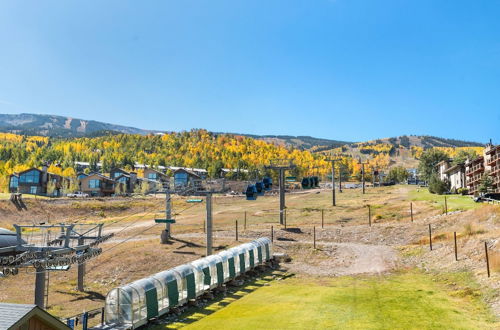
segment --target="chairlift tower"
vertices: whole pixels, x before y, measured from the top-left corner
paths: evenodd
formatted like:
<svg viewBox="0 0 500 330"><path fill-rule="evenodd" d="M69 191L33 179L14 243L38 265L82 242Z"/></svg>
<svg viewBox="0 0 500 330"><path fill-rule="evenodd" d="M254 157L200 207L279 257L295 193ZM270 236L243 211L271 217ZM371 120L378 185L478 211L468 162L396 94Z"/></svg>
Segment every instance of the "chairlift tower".
<svg viewBox="0 0 500 330"><path fill-rule="evenodd" d="M365 165L369 164L367 163L369 162L362 162L361 157L359 159L359 163L362 167L362 173L361 171L362 177L362 194L365 194Z"/></svg>
<svg viewBox="0 0 500 330"><path fill-rule="evenodd" d="M14 225L16 232L17 245L0 248L0 258L3 276L17 275L22 268L32 268L36 271L35 284L34 303L41 308L45 308L48 292L46 284L47 271L61 271L68 270L73 263L78 265L78 280L77 290L83 291L84 285L85 262L102 253L102 249L95 246L112 237L114 234L103 235L102 230L103 224L60 224L49 225Z"/></svg>
<svg viewBox="0 0 500 330"><path fill-rule="evenodd" d="M175 190L176 193L180 195L187 195L191 194L197 196L204 196L206 205L206 256L212 255L213 251L213 220L212 201L212 197L214 193L224 193L223 189L217 191L211 188L205 191L201 186L192 185L194 186L184 187ZM199 203L203 202L203 200L192 200L187 202Z"/></svg>
<svg viewBox="0 0 500 330"><path fill-rule="evenodd" d="M331 162L332 170L332 205L335 206L336 206L336 202L335 185L335 161L339 159L335 158L331 157L333 158L329 158L326 160ZM341 171L339 167L339 182L340 180L340 173ZM340 188L339 187L341 193L341 186Z"/></svg>
<svg viewBox="0 0 500 330"><path fill-rule="evenodd" d="M297 167L291 160L285 159L272 159L269 166L265 166L264 168L278 171L279 177L279 197L280 205L279 203L280 213L280 223L282 226L285 222L284 209L286 208L285 203L285 170L291 170Z"/></svg>

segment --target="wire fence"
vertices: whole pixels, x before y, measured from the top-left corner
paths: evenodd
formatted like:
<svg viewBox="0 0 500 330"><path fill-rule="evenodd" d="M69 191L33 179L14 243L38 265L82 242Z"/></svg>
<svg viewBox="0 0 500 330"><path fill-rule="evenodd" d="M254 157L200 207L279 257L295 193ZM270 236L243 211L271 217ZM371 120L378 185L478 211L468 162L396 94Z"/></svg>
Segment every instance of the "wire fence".
<svg viewBox="0 0 500 330"><path fill-rule="evenodd" d="M407 206L401 208L401 203L368 204L345 210L340 207L333 207L323 208L311 206L286 208L284 216L285 222L279 225L280 212L275 209L223 210L214 212L214 230L229 232L224 238L230 239L233 234L236 241L241 237L248 240L248 236L237 236L248 230L269 230L269 234L274 238L278 237L275 230L294 228L308 228L305 232L311 236L311 248L315 249L317 244L323 237L316 232L321 228L335 231L339 235L339 227L348 225L375 226L394 222L411 224L423 232L428 231L428 236L419 240L420 245L428 244L430 250L434 251L445 248L457 262L472 258L476 261L483 260L488 278L493 273L500 272L500 255L497 242L494 238L480 240L474 254L460 254L461 241L482 233L471 231L466 228L461 232L451 228L433 227L440 220L433 216L431 220L414 202L408 202ZM155 210L148 212L136 212L125 217L121 217L106 224L105 228L112 229L116 235L121 234L135 225L156 214L164 212L163 210ZM69 320L74 328L80 327L85 330L85 324L96 324L104 319L103 309L101 307L64 319L65 323ZM128 242L133 239L146 233L158 224L154 223L145 228L127 235L117 243L105 249L103 253L108 254L119 246ZM206 228L201 216L196 222L176 223L174 227L185 228L188 232L197 233ZM190 210L202 204L193 204L183 208L179 211L172 213L179 219L200 216L185 214ZM441 211L437 211L437 215L452 213L445 197ZM86 271L89 273L102 266L101 262ZM95 261L91 258L84 263ZM485 258L478 258L479 253ZM134 217L138 218L128 222Z"/></svg>

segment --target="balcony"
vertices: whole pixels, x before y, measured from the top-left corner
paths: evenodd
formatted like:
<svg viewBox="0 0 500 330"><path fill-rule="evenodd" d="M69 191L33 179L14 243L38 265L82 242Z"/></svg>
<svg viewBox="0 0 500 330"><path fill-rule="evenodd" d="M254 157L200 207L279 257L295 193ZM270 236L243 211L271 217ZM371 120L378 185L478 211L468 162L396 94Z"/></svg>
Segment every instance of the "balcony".
<svg viewBox="0 0 500 330"><path fill-rule="evenodd" d="M496 152L497 153L492 154L491 158L488 161L488 165L494 165L494 163L498 161L500 158L500 153Z"/></svg>

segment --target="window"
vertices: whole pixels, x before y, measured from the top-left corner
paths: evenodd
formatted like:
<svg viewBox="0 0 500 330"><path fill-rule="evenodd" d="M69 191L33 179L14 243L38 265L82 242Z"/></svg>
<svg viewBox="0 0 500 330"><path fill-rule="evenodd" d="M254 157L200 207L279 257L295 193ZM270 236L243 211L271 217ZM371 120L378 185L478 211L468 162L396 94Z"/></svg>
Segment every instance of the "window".
<svg viewBox="0 0 500 330"><path fill-rule="evenodd" d="M114 172L113 174L113 178L116 178L123 174L124 173L118 172Z"/></svg>
<svg viewBox="0 0 500 330"><path fill-rule="evenodd" d="M157 173L153 173L155 172L151 173L148 173L148 179L152 180L156 180L158 176Z"/></svg>
<svg viewBox="0 0 500 330"><path fill-rule="evenodd" d="M36 170L32 170L25 173L21 174L19 178L19 182L24 183L34 183L38 184L40 180L40 172Z"/></svg>
<svg viewBox="0 0 500 330"><path fill-rule="evenodd" d="M127 179L129 178L126 177L122 177L118 179L118 182L125 184L127 183Z"/></svg>
<svg viewBox="0 0 500 330"><path fill-rule="evenodd" d="M88 176L84 174L80 174L78 177L79 181L80 180L84 178Z"/></svg>
<svg viewBox="0 0 500 330"><path fill-rule="evenodd" d="M100 188L101 186L101 181L97 179L92 179L90 180L89 181L89 188Z"/></svg>
<svg viewBox="0 0 500 330"><path fill-rule="evenodd" d="M187 185L188 183L188 174L184 172L179 172L174 175L175 179L175 185L178 186Z"/></svg>
<svg viewBox="0 0 500 330"><path fill-rule="evenodd" d="M37 194L37 186L31 186L30 189L30 193L33 194Z"/></svg>
<svg viewBox="0 0 500 330"><path fill-rule="evenodd" d="M17 188L19 184L19 178L16 176L11 176L10 185L10 187L15 188Z"/></svg>

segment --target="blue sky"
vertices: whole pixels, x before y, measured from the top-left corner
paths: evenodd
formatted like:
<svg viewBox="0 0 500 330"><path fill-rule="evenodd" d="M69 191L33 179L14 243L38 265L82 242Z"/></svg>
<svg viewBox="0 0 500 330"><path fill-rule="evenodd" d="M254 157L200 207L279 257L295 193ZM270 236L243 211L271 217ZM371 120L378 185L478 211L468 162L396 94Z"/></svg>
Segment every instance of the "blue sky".
<svg viewBox="0 0 500 330"><path fill-rule="evenodd" d="M217 0L105 1L31 1L5 0L0 3L0 113L28 112L63 115L152 129L177 131L201 128L217 131L263 134L307 135L341 140L356 141L407 134L423 134L485 142L490 138L500 142L500 1L425 0L415 1L308 0L222 1Z"/></svg>

